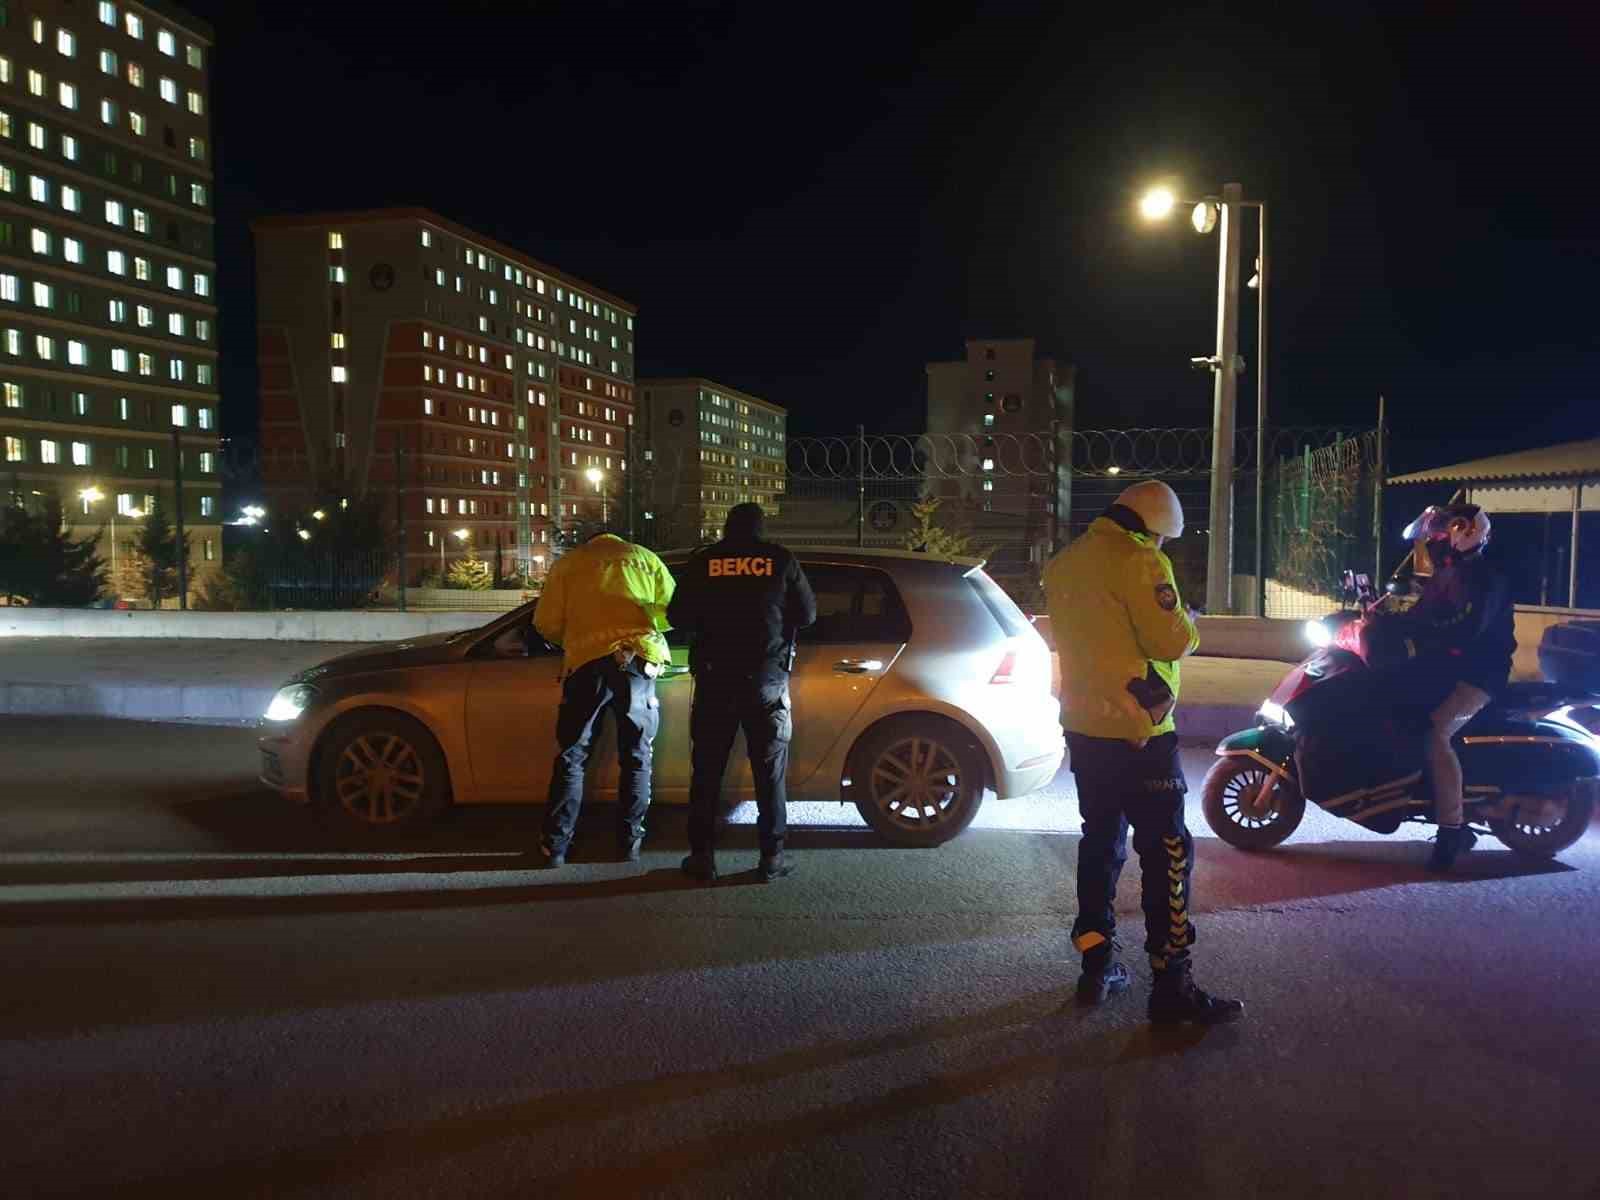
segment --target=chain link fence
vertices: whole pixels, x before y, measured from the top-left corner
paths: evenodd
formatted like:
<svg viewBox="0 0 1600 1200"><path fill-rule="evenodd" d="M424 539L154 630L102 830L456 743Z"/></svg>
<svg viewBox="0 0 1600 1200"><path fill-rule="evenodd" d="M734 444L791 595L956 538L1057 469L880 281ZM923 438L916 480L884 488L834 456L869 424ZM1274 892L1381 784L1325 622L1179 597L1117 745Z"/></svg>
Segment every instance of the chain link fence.
<svg viewBox="0 0 1600 1200"><path fill-rule="evenodd" d="M839 545L970 554L987 560L989 572L1029 611L1042 611L1041 572L1052 554L1084 531L1130 482L1159 477L1177 490L1188 518L1185 535L1166 545L1184 597L1197 604L1205 598L1210 540L1213 446L1211 429L1057 430L1016 433L855 435L790 438L782 480L712 472L701 461L645 455L606 503L603 522L659 549L690 547L716 538L728 506L752 497L768 508L770 535L796 547ZM373 459L361 523L341 512L312 516L330 489L315 487L308 464L291 456L269 454L225 460L230 493L260 495L270 511L255 527L229 529L227 575L238 583L231 601L246 607L504 610L532 597L551 562L603 521L594 497L553 489L542 474L521 482L503 465L471 469L458 480L407 479L408 555L401 562L398 473L381 454ZM1336 603L1343 569L1377 570L1384 445L1382 430L1272 429L1262 445L1248 427L1237 432L1230 482L1233 514L1229 611L1278 618L1319 617ZM1259 551L1265 584L1256 582Z"/></svg>

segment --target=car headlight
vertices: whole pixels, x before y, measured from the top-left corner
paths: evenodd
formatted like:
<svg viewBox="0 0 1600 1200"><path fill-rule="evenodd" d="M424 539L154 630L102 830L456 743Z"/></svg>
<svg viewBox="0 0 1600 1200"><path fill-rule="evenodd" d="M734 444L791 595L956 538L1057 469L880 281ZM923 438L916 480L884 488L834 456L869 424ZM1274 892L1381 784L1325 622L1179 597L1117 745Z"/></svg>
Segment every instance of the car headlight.
<svg viewBox="0 0 1600 1200"><path fill-rule="evenodd" d="M1308 642L1314 647L1319 649L1327 647L1332 643L1334 634L1322 620L1307 620L1303 627L1304 634Z"/></svg>
<svg viewBox="0 0 1600 1200"><path fill-rule="evenodd" d="M264 720L278 722L289 722L298 719L317 695L316 689L308 684L292 684L281 688L276 692L264 715Z"/></svg>
<svg viewBox="0 0 1600 1200"><path fill-rule="evenodd" d="M1258 711L1258 715L1268 723L1285 729L1293 729L1294 721L1282 706L1271 700L1263 701Z"/></svg>

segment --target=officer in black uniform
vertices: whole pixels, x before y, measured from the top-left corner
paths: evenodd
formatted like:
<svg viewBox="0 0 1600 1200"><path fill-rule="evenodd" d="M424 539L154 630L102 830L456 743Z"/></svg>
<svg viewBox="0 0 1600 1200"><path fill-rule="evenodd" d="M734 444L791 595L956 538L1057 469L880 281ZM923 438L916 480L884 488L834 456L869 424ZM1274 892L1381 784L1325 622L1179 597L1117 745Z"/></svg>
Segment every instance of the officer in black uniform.
<svg viewBox="0 0 1600 1200"><path fill-rule="evenodd" d="M685 874L710 883L717 875L714 848L721 810L720 787L736 732L744 730L758 804L759 874L767 882L790 873L782 852L786 830L786 773L792 725L788 676L793 665L795 632L816 620L815 596L797 560L782 546L764 540L764 512L757 503L742 503L729 510L722 540L698 552L685 567L666 614L672 627L693 636L689 662L696 679L691 719L692 761L689 832L691 854L681 863Z"/></svg>

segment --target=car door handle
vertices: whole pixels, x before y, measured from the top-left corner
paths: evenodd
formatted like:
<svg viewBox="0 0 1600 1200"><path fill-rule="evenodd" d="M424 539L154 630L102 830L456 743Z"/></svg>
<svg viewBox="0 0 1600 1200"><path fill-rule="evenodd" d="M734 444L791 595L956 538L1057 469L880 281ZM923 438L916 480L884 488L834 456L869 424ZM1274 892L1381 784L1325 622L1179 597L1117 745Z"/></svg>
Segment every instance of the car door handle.
<svg viewBox="0 0 1600 1200"><path fill-rule="evenodd" d="M882 669L883 664L881 660L873 659L845 659L837 661L832 668L836 673L861 674Z"/></svg>

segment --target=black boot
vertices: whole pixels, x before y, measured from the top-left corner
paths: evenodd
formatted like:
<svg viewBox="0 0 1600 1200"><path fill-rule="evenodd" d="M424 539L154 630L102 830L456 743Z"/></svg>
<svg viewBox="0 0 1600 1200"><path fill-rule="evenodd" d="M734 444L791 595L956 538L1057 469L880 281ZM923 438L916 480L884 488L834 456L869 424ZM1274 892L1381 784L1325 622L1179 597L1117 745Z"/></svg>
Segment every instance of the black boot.
<svg viewBox="0 0 1600 1200"><path fill-rule="evenodd" d="M635 836L625 836L619 843L618 849L619 861L628 862L638 862L641 857L643 834Z"/></svg>
<svg viewBox="0 0 1600 1200"><path fill-rule="evenodd" d="M1459 856L1473 848L1477 839L1472 831L1464 826L1447 827L1442 825L1438 830L1432 853L1425 867L1431 872L1442 873L1451 870Z"/></svg>
<svg viewBox="0 0 1600 1200"><path fill-rule="evenodd" d="M1082 960L1082 973L1077 983L1076 998L1079 1005L1090 1007L1098 1006L1104 1003L1110 995L1127 991L1130 981L1129 976L1124 966L1114 958L1114 943L1106 943L1091 952L1084 954Z"/></svg>
<svg viewBox="0 0 1600 1200"><path fill-rule="evenodd" d="M1171 1025L1187 1021L1207 1026L1234 1022L1242 1017L1244 1009L1243 1001L1212 996L1195 985L1192 979L1188 957L1184 956L1167 960L1165 966L1155 966L1153 983L1147 1011L1150 1022L1157 1025Z"/></svg>
<svg viewBox="0 0 1600 1200"><path fill-rule="evenodd" d="M690 877L708 883L714 882L718 876L714 853L710 851L697 851L684 858L681 863L681 871Z"/></svg>

